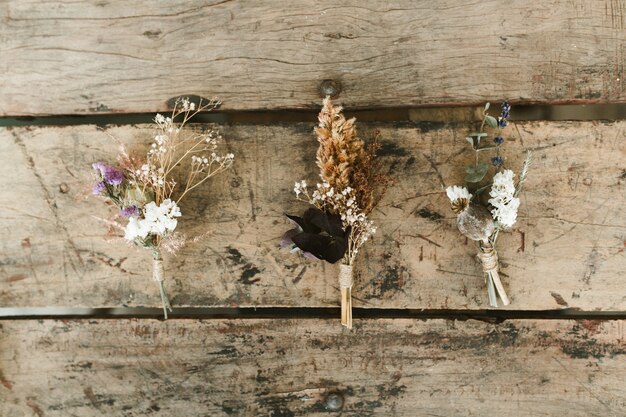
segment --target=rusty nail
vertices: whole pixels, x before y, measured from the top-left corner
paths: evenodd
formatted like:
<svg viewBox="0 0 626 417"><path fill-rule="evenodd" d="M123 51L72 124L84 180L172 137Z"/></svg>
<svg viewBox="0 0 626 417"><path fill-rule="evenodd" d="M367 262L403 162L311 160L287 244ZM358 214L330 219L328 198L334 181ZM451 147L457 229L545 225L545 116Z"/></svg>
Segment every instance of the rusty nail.
<svg viewBox="0 0 626 417"><path fill-rule="evenodd" d="M323 97L329 96L334 97L338 96L341 91L341 85L339 81L327 79L322 81L319 88L320 92Z"/></svg>
<svg viewBox="0 0 626 417"><path fill-rule="evenodd" d="M343 397L340 393L334 392L327 394L325 401L326 410L327 409L331 411L337 411L341 410L344 404L344 399Z"/></svg>

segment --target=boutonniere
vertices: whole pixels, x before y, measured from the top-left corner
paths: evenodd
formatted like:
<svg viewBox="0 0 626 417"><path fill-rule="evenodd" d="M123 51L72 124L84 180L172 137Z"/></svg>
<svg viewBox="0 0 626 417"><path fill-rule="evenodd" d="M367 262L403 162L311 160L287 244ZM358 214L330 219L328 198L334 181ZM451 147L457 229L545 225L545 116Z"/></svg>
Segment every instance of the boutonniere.
<svg viewBox="0 0 626 417"><path fill-rule="evenodd" d="M155 119L156 131L149 149L145 155L130 155L122 145L115 165L99 162L92 164L96 179L92 194L101 196L118 210L113 224L124 231L124 238L130 243L151 251L153 259L153 279L158 283L165 319L171 308L164 284L163 250L174 253L187 243L186 237L176 232L178 221L184 217L179 204L187 195L210 178L227 169L232 165L234 157L232 153L218 154L217 150L221 135L213 130L197 130L186 125L197 112L214 110L221 103L217 100L196 104L185 97L177 100L170 118L157 113Z"/></svg>
<svg viewBox="0 0 626 417"><path fill-rule="evenodd" d="M446 188L447 195L451 202L452 210L457 214L457 225L460 232L469 239L478 242L478 255L485 277L490 305L497 308L497 294L506 307L510 302L499 276L499 264L497 251L495 246L499 232L508 230L516 223L518 210L520 203L519 194L527 177L533 154L528 151L517 180L513 171L505 168L505 160L501 153L501 147L504 143L503 129L507 127L510 110L510 105L505 101L502 105L501 113L497 118L488 114L489 102L485 106L480 131L470 134L467 139L475 153L475 163L465 168L466 174L465 181L469 186L453 186ZM485 179L490 171L489 164L480 161L480 156L487 152L496 152L489 160L494 168L493 177L485 184ZM496 132L489 141L490 136L485 130L486 126L491 128ZM490 198L481 200L482 195L487 189Z"/></svg>
<svg viewBox="0 0 626 417"><path fill-rule="evenodd" d="M353 265L361 247L377 230L369 216L384 194L389 183L388 177L380 173L380 164L376 154L379 147L376 139L368 147L356 134L355 119L346 120L342 113L342 108L333 106L330 98L326 97L318 118L319 124L315 131L319 144L316 159L320 180L311 193L305 181L295 182L294 191L297 198L311 205L302 216L286 215L295 227L284 234L281 245L301 254L308 258L322 260L333 264L339 262L339 285L341 293L341 323L348 328L352 328L352 315L351 294L353 283Z"/></svg>

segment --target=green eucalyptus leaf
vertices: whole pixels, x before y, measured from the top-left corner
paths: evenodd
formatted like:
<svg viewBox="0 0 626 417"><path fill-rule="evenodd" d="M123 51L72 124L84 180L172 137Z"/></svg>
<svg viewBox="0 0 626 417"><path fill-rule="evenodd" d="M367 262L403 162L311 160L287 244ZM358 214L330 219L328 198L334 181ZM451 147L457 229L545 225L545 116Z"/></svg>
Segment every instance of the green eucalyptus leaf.
<svg viewBox="0 0 626 417"><path fill-rule="evenodd" d="M488 136L488 134L484 132L473 132L469 135L472 137L476 137L480 138Z"/></svg>
<svg viewBox="0 0 626 417"><path fill-rule="evenodd" d="M481 181L485 176L487 172L489 167L486 163L481 163L476 166L466 166L465 170L467 174L464 181L471 183L476 183Z"/></svg>
<svg viewBox="0 0 626 417"><path fill-rule="evenodd" d="M497 120L495 117L487 115L485 118L486 121L488 125L492 128L497 128L498 126Z"/></svg>
<svg viewBox="0 0 626 417"><path fill-rule="evenodd" d="M473 146L474 146L474 142L473 138L468 136L467 138L466 136L466 140Z"/></svg>
<svg viewBox="0 0 626 417"><path fill-rule="evenodd" d="M476 151L483 151L487 150L494 149L497 147L493 145L486 145L476 149Z"/></svg>
<svg viewBox="0 0 626 417"><path fill-rule="evenodd" d="M485 113L488 109L489 111L490 106L490 102L486 102L484 109Z"/></svg>

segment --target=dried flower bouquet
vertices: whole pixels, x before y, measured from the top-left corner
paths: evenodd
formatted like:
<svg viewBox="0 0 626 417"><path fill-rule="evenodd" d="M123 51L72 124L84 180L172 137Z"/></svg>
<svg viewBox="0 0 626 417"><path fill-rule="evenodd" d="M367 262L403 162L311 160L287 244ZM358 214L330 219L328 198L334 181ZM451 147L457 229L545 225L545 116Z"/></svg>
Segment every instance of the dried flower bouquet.
<svg viewBox="0 0 626 417"><path fill-rule="evenodd" d="M388 178L380 173L380 165L376 155L379 146L376 140L368 146L356 136L355 119L346 120L342 113L342 108L333 106L329 96L323 102L323 107L318 118L319 124L315 131L319 144L315 161L320 171L321 183L317 183L315 191L309 193L306 181L295 182L294 191L297 198L312 205L302 216L286 215L296 227L286 232L281 242L281 246L303 254L306 258L323 260L333 264L341 260L339 272L339 284L341 291L341 323L348 328L352 328L351 290L353 283L353 266L360 248L376 231L374 224L368 217L384 194L389 182Z"/></svg>
<svg viewBox="0 0 626 417"><path fill-rule="evenodd" d="M158 282L165 319L171 307L165 289L162 250L174 253L186 243L186 237L174 232L182 215L179 205L181 200L208 179L227 169L232 165L234 156L231 152L221 156L216 153L221 134L213 130L195 130L186 125L197 112L214 110L221 103L214 99L204 103L200 101L198 105L186 98L179 98L176 102L170 118L157 113L155 118L156 130L153 141L145 157L132 155L121 144L117 167L96 161L93 165L96 179L92 194L104 197L119 210L113 224L124 231L124 237L128 242L150 250L153 256L153 279ZM124 224L117 222L121 218L126 219Z"/></svg>
<svg viewBox="0 0 626 417"><path fill-rule="evenodd" d="M510 105L504 101L499 118L488 115L489 103L485 105L480 131L469 135L467 139L475 153L475 164L465 167L466 174L465 180L471 188L452 186L447 188L447 195L451 202L452 209L457 215L457 225L460 232L468 238L478 242L478 254L485 277L490 306L498 307L497 294L505 306L511 304L499 276L498 254L495 248L498 233L509 229L516 223L517 213L520 203L519 196L522 186L526 179L533 155L528 151L516 184L514 180L515 175L511 169L504 169L505 161L500 152L504 139L501 132L508 124ZM495 150L496 155L491 158L491 162L495 169L495 173L490 183L481 185L489 170L489 165L478 160L482 152ZM481 144L481 140L490 136L484 130L487 125L497 131L491 144ZM490 187L487 207L480 204L480 194Z"/></svg>

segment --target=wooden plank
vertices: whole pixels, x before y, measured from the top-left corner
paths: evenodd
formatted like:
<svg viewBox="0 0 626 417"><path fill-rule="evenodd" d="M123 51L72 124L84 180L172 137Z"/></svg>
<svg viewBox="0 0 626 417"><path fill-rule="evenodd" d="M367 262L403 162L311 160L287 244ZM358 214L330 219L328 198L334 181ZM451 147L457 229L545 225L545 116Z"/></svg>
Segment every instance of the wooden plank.
<svg viewBox="0 0 626 417"><path fill-rule="evenodd" d="M341 99L347 107L380 107L448 103L473 103L504 98L524 102L561 102L624 101L626 97L626 16L623 1L577 0L566 2L551 0L501 2L415 1L352 1L345 2L296 0L279 4L269 0L252 2L211 0L141 1L106 0L94 2L59 0L41 2L33 0L8 0L0 3L0 73L1 80L0 115L79 114L102 112L151 112L166 109L168 100L181 94L218 95L226 102L226 109L310 108L319 106L319 86L326 78L342 83Z"/></svg>
<svg viewBox="0 0 626 417"><path fill-rule="evenodd" d="M158 291L151 279L150 253L128 246L97 218L109 218L112 214L99 199L90 196L92 161L114 159L118 148L106 133L117 137L132 149L145 149L152 138L150 127L112 127L105 133L92 126L1 129L0 139L0 306L71 306L76 307L159 306ZM508 165L518 170L526 149L533 149L536 160L523 194L519 220L513 231L500 235L499 244L503 281L512 300L511 309L548 309L568 307L590 310L626 310L624 291L626 265L624 210L626 199L626 123L557 122L516 124L505 146ZM167 289L175 306L338 306L337 266L303 260L277 247L281 234L289 228L283 213L303 210L306 206L296 202L292 190L294 181L304 179L315 182L314 156L317 145L309 123L289 125L257 126L245 125L221 126L228 147L236 156L234 170L213 180L182 205L184 216L179 229L190 236L211 232L207 240L188 247L174 257L166 257ZM467 125L393 123L360 125L363 138L371 138L375 129L381 131L383 163L398 180L373 216L380 229L356 262L355 307L449 309L480 309L488 307L486 290L473 242L467 242L458 232L443 186L462 183L463 166L474 158L464 139L469 130Z"/></svg>
<svg viewBox="0 0 626 417"><path fill-rule="evenodd" d="M136 320L94 320L86 321L12 321L0 323L0 414L7 416L174 416L315 416L338 415L330 412L328 398L333 392L340 397L342 416L483 416L487 415L616 417L625 415L626 393L623 381L626 373L624 321L514 321L496 325L478 322L387 320L355 321L355 331L347 332L330 321L250 320L246 321Z"/></svg>

